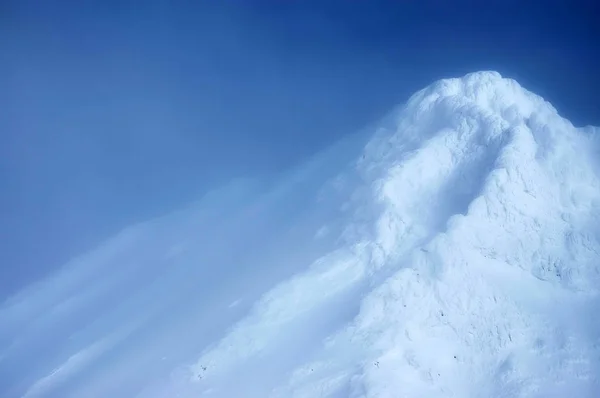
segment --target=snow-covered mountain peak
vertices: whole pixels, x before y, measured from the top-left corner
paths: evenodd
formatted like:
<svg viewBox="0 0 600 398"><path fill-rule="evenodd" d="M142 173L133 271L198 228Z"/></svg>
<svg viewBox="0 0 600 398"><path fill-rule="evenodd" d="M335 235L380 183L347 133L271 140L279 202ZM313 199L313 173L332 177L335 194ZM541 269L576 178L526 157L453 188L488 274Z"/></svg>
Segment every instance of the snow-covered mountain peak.
<svg viewBox="0 0 600 398"><path fill-rule="evenodd" d="M239 181L180 212L129 229L94 252L79 259L0 306L0 373L16 377L0 381L3 396L59 396L281 398L513 397L596 397L600 387L600 218L600 128L576 128L543 99L495 72L477 72L458 78L441 80L418 92L375 127L367 144L354 136L325 151L272 186L251 181ZM45 362L32 367L30 359L40 348L48 351Z"/></svg>
<svg viewBox="0 0 600 398"><path fill-rule="evenodd" d="M327 319L337 299L350 308L358 304L360 309L345 327L330 335L307 327L302 333L315 333L327 342L322 347L318 342L306 365L299 367L274 396L293 397L554 396L575 390L587 397L598 388L600 325L590 317L599 308L597 296L600 285L600 183L596 159L597 139L571 126L549 103L495 72L479 72L455 79L442 80L413 95L406 104L391 114L381 125L364 150L355 170L363 181L351 190L346 207L355 213L342 232L345 245L319 259L314 268L276 287L254 306L254 311L198 361L197 376L209 384L212 377L241 377L233 369L270 348L290 357L279 364L282 368L305 357L291 348L299 319Z"/></svg>
<svg viewBox="0 0 600 398"><path fill-rule="evenodd" d="M497 72L475 72L460 78L444 79L434 83L414 94L407 102L391 113L381 125L377 134L367 146L363 163L367 168L374 163L378 164L383 153L388 161L404 151L408 145L416 146L444 132L444 129L454 129L460 133L468 130L479 129L478 134L482 141L491 141L512 129L523 125L529 126L535 131L541 130L544 125L552 124L556 128L572 128L569 122L559 117L555 109L540 97L522 88L515 80L504 78Z"/></svg>

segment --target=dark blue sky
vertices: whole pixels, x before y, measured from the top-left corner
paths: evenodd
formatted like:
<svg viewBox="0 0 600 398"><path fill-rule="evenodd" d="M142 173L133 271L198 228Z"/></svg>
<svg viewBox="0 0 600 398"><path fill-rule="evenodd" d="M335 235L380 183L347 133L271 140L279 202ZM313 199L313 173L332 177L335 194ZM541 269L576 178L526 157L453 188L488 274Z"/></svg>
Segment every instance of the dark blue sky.
<svg viewBox="0 0 600 398"><path fill-rule="evenodd" d="M129 224L163 214L198 198L202 193L235 177L270 174L292 166L338 139L373 122L417 90L439 78L456 76L482 69L493 69L516 79L527 88L545 97L576 125L600 124L599 30L595 2L557 1L534 2L364 1L36 1L21 0L0 2L0 88L0 298L88 249Z"/></svg>

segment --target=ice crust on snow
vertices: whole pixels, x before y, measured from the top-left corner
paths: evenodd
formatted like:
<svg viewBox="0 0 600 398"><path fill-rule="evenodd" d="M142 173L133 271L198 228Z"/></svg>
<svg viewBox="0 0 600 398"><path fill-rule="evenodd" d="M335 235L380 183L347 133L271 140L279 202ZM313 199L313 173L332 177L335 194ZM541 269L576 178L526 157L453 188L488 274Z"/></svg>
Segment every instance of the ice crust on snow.
<svg viewBox="0 0 600 398"><path fill-rule="evenodd" d="M167 397L274 398L598 397L600 389L600 182L600 127L576 128L543 99L495 72L477 72L458 78L441 80L422 90L392 112L370 132L366 146L362 138L343 141L291 173L274 186L252 181L237 182L186 210L127 229L116 238L0 305L0 396L71 397L101 396L151 398Z"/></svg>
<svg viewBox="0 0 600 398"><path fill-rule="evenodd" d="M600 308L600 193L597 130L575 128L546 101L495 72L478 72L459 78L442 80L413 95L404 106L391 114L381 125L354 167L336 181L354 181L345 209L351 216L340 236L339 247L317 260L309 270L277 285L256 303L252 310L215 345L207 349L192 368L198 391L210 396L335 397L516 397L595 396L600 390L600 321L596 317ZM346 312L354 308L341 325L327 327L328 318L337 318L339 311Z"/></svg>

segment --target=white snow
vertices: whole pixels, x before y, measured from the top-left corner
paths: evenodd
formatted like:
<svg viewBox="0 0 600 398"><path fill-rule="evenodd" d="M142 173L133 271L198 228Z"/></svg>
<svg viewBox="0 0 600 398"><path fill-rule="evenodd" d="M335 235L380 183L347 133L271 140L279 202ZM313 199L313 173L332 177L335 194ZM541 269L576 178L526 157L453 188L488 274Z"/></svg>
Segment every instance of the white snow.
<svg viewBox="0 0 600 398"><path fill-rule="evenodd" d="M98 251L0 306L0 372L13 359L28 373L21 383L0 385L15 396L70 396L339 398L460 397L596 397L600 392L600 239L600 128L575 128L546 101L495 72L478 72L459 78L442 80L417 93L384 120L353 162L346 162L362 141L355 136L325 152L272 188L244 181L183 212L132 229ZM25 366L36 348L47 365ZM42 352L55 339L62 349ZM72 333L77 344L63 341L64 333Z"/></svg>

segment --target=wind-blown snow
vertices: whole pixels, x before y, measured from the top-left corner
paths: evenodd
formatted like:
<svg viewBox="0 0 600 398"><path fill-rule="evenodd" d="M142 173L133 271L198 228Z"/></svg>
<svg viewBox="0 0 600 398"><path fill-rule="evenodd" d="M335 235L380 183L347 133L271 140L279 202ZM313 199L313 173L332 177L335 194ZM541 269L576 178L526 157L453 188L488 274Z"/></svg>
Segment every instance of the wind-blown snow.
<svg viewBox="0 0 600 398"><path fill-rule="evenodd" d="M5 303L0 310L0 375L1 396L252 397L593 397L600 391L600 245L600 130L594 127L575 128L544 100L494 72L478 72L459 79L442 80L421 91L382 122L354 161L347 162L361 141L356 137L338 145L272 187L246 182L236 184L186 211L129 229L108 244Z"/></svg>

